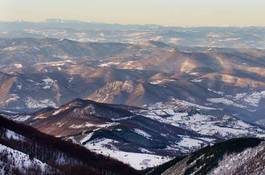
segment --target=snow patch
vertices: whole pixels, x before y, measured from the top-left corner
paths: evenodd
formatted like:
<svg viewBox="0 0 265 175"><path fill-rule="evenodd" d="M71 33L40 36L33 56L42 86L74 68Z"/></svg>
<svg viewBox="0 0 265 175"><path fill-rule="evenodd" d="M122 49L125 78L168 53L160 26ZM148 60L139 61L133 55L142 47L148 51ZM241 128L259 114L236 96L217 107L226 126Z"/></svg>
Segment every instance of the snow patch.
<svg viewBox="0 0 265 175"><path fill-rule="evenodd" d="M193 147L198 148L202 146L203 145L203 141L197 139L191 138L187 136L183 136L179 135L181 137L181 141L177 143L179 144L178 145L182 147L193 148Z"/></svg>
<svg viewBox="0 0 265 175"><path fill-rule="evenodd" d="M5 133L5 135L7 139L20 141L24 140L24 137L12 131L7 129Z"/></svg>
<svg viewBox="0 0 265 175"><path fill-rule="evenodd" d="M104 63L99 65L99 67L109 67L113 65L119 65L121 63L119 62L107 62L109 63Z"/></svg>
<svg viewBox="0 0 265 175"><path fill-rule="evenodd" d="M212 103L214 103L223 104L228 106L230 105L241 108L246 108L246 106L236 103L234 101L227 99L223 97L219 98L209 98L206 100Z"/></svg>
<svg viewBox="0 0 265 175"><path fill-rule="evenodd" d="M172 159L173 158L143 153L140 153L126 152L118 150L114 145L114 144L118 142L110 139L98 139L87 143L85 146L88 149L99 154L100 154L114 158L124 163L128 164L134 168L138 170L147 169L145 168L154 167L160 165Z"/></svg>
<svg viewBox="0 0 265 175"><path fill-rule="evenodd" d="M47 78L42 80L43 84L44 82L43 89L51 89L54 83L54 80L48 77Z"/></svg>
<svg viewBox="0 0 265 175"><path fill-rule="evenodd" d="M134 129L134 132L137 133L137 134L149 139L152 137L151 135L142 130L138 129Z"/></svg>

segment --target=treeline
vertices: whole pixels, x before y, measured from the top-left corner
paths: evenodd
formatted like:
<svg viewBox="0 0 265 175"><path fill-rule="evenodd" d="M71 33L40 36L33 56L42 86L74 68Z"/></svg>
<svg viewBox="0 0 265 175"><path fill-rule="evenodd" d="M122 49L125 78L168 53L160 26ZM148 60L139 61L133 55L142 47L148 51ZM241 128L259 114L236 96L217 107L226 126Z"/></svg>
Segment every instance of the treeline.
<svg viewBox="0 0 265 175"><path fill-rule="evenodd" d="M91 152L85 148L79 145L68 142L43 133L29 126L17 123L0 116L0 143L9 147L15 149L24 153L32 157L40 160L68 175L91 175L120 175L118 174L127 175L141 174L140 172L135 170L127 165L113 159L100 155ZM25 137L23 140L6 138L4 133L6 129L10 130L16 133Z"/></svg>

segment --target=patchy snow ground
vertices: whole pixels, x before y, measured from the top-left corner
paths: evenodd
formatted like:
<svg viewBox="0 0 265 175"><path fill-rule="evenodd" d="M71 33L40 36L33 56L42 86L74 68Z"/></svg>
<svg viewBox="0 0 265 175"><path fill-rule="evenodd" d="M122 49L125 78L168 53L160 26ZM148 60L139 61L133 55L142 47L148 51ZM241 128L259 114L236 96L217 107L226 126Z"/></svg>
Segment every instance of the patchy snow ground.
<svg viewBox="0 0 265 175"><path fill-rule="evenodd" d="M144 116L157 121L175 126L194 131L203 135L212 136L218 136L224 138L241 137L246 136L250 136L265 137L265 131L258 127L247 123L238 119L234 117L225 115L217 117L216 116L208 115L197 113L190 114L190 115L186 112L182 111L178 111L179 109L178 105L180 104L189 107L190 106L198 108L198 110L203 109L210 110L206 107L181 101L176 104L175 101L171 104L169 103L165 104L159 103L148 107L148 110L137 111L138 113ZM212 108L209 109L212 110Z"/></svg>
<svg viewBox="0 0 265 175"><path fill-rule="evenodd" d="M189 148L194 147L200 147L203 143L203 142L197 139L194 139L187 136L181 136L181 138L182 138L180 142L178 142L178 146L179 144L180 146Z"/></svg>
<svg viewBox="0 0 265 175"><path fill-rule="evenodd" d="M216 103L223 104L228 106L230 105L241 108L256 107L258 107L262 99L265 99L265 91L259 91L248 93L249 92L240 93L233 95L224 95L224 93L223 92L215 91L211 89L208 89L208 91L213 92L218 95L221 95L221 97L215 98L209 98L206 100L212 103Z"/></svg>
<svg viewBox="0 0 265 175"><path fill-rule="evenodd" d="M199 149L205 146L210 145L215 142L215 139L213 138L194 137L193 137L186 135L178 135L179 138L180 136L180 141L178 141L174 144L167 146L166 150L170 151L174 151L178 150L183 153L185 153L187 154L191 152Z"/></svg>
<svg viewBox="0 0 265 175"><path fill-rule="evenodd" d="M114 158L129 165L138 170L140 170L145 169L149 167L153 167L164 163L172 159L172 158L160 156L149 154L144 153L140 153L124 152L117 149L113 144L118 142L110 139L98 139L87 143L85 147L94 152L107 156Z"/></svg>
<svg viewBox="0 0 265 175"><path fill-rule="evenodd" d="M233 97L236 101L240 101L245 103L249 105L254 107L258 107L261 100L265 98L265 91L260 91L258 92L259 91L251 93L250 94L246 93L235 94L237 95L234 97Z"/></svg>

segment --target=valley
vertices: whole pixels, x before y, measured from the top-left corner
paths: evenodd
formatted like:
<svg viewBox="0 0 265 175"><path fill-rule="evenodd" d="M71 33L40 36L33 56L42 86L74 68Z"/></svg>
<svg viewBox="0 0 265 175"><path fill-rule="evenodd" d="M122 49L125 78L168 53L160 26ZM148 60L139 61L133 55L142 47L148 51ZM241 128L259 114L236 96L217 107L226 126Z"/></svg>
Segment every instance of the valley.
<svg viewBox="0 0 265 175"><path fill-rule="evenodd" d="M262 28L170 28L155 26L139 26L126 31L129 26L109 26L108 30L102 30L103 24L97 25L87 24L94 30L83 31L81 23L71 29L56 26L52 29L47 29L45 23L36 27L28 28L26 23L15 35L11 27L8 32L0 34L0 113L2 122L0 124L0 141L1 159L19 166L9 166L9 173L17 171L23 174L33 171L51 174L65 174L69 165L71 173L82 173L84 169L93 174L120 174L124 173L135 174L151 174L157 172L168 174L175 174L177 170L184 173L192 172L200 174L209 173L217 174L222 171L229 158L234 156L239 160L242 154L260 161L256 154L262 153L265 134L265 51L263 45ZM226 155L226 150L219 155L225 159L216 161L222 166L216 168L209 160L205 156L205 166L191 163L191 159L201 160L200 151L210 152L221 145L235 141L241 143L241 138L250 144L240 150ZM17 144L36 145L37 150L46 150L46 146L51 149L52 160L42 156L25 148L18 147ZM236 173L244 165L250 166L250 162L243 162L228 173ZM252 31L251 36L258 33L261 37L253 37L249 42L248 37ZM2 24L0 30L7 30L3 27L17 24ZM62 165L58 157L63 156L66 161ZM42 147L43 139L47 139L49 144ZM79 158L82 153L92 158ZM62 149L61 145L67 145L67 150ZM8 167L0 160L1 167ZM94 159L101 165L94 165ZM252 157L249 152L256 152ZM119 166L123 171L116 171ZM29 131L37 134L32 136ZM66 22L63 26L72 24ZM74 155L76 149L79 155Z"/></svg>

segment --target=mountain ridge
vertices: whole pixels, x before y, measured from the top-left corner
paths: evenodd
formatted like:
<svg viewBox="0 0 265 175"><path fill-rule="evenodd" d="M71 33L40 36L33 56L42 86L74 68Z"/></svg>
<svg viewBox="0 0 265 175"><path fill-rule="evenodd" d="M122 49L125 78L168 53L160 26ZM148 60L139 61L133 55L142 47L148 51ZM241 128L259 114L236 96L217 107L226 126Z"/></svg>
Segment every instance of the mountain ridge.
<svg viewBox="0 0 265 175"><path fill-rule="evenodd" d="M19 124L10 120L4 118L0 116L1 136L1 144L7 145L12 147L13 149L17 149L28 154L46 161L48 164L57 168L64 173L70 173L85 174L89 172L93 172L97 174L104 174L104 172L112 172L115 174L119 174L128 171L129 174L140 174L128 166L117 161L113 159L92 153L88 150L75 144L47 135L37 130L25 125ZM24 149L27 144L35 148L37 151L44 150L45 145L52 152L50 155L61 156L65 157L66 165L68 164L68 168L64 167L63 162L58 162L54 159L54 164L49 163L49 160L44 157L46 156L34 151L34 149ZM7 130L13 133L12 136L8 136L8 138L4 132ZM101 161L103 163L95 163ZM51 160L54 156L49 157L51 158ZM101 173L101 168L103 170ZM73 165L71 162L72 159Z"/></svg>

